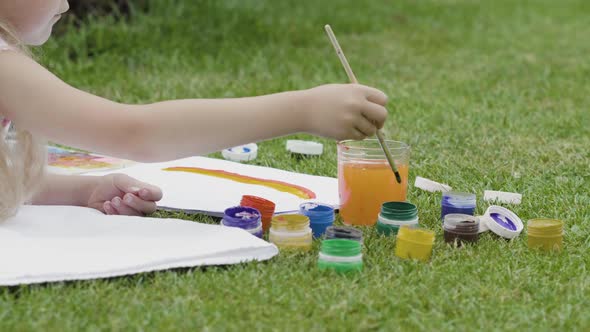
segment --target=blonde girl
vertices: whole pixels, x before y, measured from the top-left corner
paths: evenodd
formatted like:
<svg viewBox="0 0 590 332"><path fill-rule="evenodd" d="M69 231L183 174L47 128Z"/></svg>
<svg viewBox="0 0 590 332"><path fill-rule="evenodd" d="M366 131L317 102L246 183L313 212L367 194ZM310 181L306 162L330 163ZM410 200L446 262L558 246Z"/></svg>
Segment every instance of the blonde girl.
<svg viewBox="0 0 590 332"><path fill-rule="evenodd" d="M144 162L156 162L209 153L231 146L302 132L337 139L361 139L374 134L377 128L381 128L387 116L385 108L387 98L381 91L367 86L346 84L325 85L309 89L246 98L174 100L142 105L134 105L115 102L78 90L59 79L27 55L26 45L41 45L50 37L53 26L69 8L67 0L0 0L0 121L5 128L11 121L16 130L16 143L12 146L0 137L0 221L12 216L23 203L73 205L91 207L108 214L141 215L153 212L162 194L159 188L123 175L101 177L63 176L44 173L44 142L51 141L112 156ZM233 131L223 130L228 122L249 124L246 129L237 125Z"/></svg>

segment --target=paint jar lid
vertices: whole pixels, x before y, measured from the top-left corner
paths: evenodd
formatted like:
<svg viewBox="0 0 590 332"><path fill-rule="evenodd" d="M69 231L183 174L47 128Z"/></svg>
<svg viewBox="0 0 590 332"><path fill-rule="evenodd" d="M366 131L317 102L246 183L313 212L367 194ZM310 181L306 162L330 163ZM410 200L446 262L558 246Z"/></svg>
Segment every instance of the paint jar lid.
<svg viewBox="0 0 590 332"><path fill-rule="evenodd" d="M454 233L465 234L474 234L479 232L479 218L475 217L471 215L463 214L457 214L454 213L445 215L444 220L443 226L444 230L449 231Z"/></svg>
<svg viewBox="0 0 590 332"><path fill-rule="evenodd" d="M296 140L288 140L286 144L286 148L289 152L298 154L309 155L321 155L323 152L323 144L315 142L310 141Z"/></svg>
<svg viewBox="0 0 590 332"><path fill-rule="evenodd" d="M326 230L325 235L326 239L335 239L333 238L349 239L357 241L362 242L362 236L363 234L361 230L352 227L346 226L329 226Z"/></svg>
<svg viewBox="0 0 590 332"><path fill-rule="evenodd" d="M529 235L534 234L532 235L539 236L548 236L559 235L563 234L563 221L554 219L539 218L541 219L533 219L528 222L527 228Z"/></svg>
<svg viewBox="0 0 590 332"><path fill-rule="evenodd" d="M361 254L361 245L359 241L348 239L328 239L323 241L322 242L321 249L321 253L331 256L344 257L352 257Z"/></svg>
<svg viewBox="0 0 590 332"><path fill-rule="evenodd" d="M497 191L485 190L484 193L484 201L496 201L501 203L512 204L516 205L521 203L522 198L522 194L517 193Z"/></svg>
<svg viewBox="0 0 590 332"><path fill-rule="evenodd" d="M448 186L449 185L439 183L429 179L417 176L415 180L414 186L417 188L427 191L432 192L447 192L452 190L452 187Z"/></svg>
<svg viewBox="0 0 590 332"><path fill-rule="evenodd" d="M416 219L417 215L417 208L414 204L407 202L401 202L393 201L391 202L386 202L382 204L381 212L381 216L386 219L391 220L398 220L402 221L407 220L412 220Z"/></svg>
<svg viewBox="0 0 590 332"><path fill-rule="evenodd" d="M487 227L487 222L486 222L484 217L482 216L478 216L475 218L478 218L479 222L479 229L478 233L481 233L486 232L490 230L488 226Z"/></svg>
<svg viewBox="0 0 590 332"><path fill-rule="evenodd" d="M227 160L239 162L249 161L253 160L257 157L258 147L256 143L250 143L252 144L243 145L222 150L222 156Z"/></svg>
<svg viewBox="0 0 590 332"><path fill-rule="evenodd" d="M513 212L501 206L491 205L486 211L484 215L479 217L481 223L485 223L488 228L494 233L504 238L509 239L517 237L523 230L524 226L520 218Z"/></svg>

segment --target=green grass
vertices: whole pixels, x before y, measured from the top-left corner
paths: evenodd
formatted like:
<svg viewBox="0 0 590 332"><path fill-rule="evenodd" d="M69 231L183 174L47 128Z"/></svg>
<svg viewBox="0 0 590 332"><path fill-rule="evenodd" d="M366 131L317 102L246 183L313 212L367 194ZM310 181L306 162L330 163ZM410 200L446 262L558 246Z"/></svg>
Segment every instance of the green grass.
<svg viewBox="0 0 590 332"><path fill-rule="evenodd" d="M96 19L51 41L43 50L42 62L70 84L113 99L128 102L147 102L172 98L247 96L347 80L323 32L323 24L331 23L360 81L381 88L391 97L387 136L407 142L412 146L410 184L417 175L449 183L456 189L479 194L478 213L486 211L480 195L487 189L522 192L523 204L511 207L523 220L539 217L559 218L566 222L565 248L561 253L543 254L527 249L525 233L511 243L486 233L477 245L458 249L443 244L439 220L440 196L409 188L409 200L418 205L422 225L438 233L432 261L426 264L394 258L394 239L380 237L371 229L366 229L365 270L355 277L321 273L316 267L318 242L310 254L282 254L268 262L225 267L160 272L115 279L0 289L0 326L2 330L272 330L370 330L590 330L590 281L589 274L590 160L590 22L588 1L469 1L465 0L397 1L270 1L184 1L175 7L153 0L152 13L136 15L130 22L115 22L107 17ZM296 160L284 152L284 138L262 143L256 164L327 176L336 176L335 143L325 140L327 151L320 159ZM163 216L211 222L207 217L159 213Z"/></svg>

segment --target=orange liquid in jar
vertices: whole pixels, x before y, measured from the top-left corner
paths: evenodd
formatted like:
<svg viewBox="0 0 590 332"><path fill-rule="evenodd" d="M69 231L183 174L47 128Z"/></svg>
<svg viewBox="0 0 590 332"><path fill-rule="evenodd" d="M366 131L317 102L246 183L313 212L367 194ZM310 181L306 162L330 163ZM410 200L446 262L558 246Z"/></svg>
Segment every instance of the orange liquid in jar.
<svg viewBox="0 0 590 332"><path fill-rule="evenodd" d="M407 186L409 166L396 164L403 183L397 183L395 175L386 160L384 163L366 162L345 162L339 165L338 173L340 202L340 213L345 224L352 225L363 225L370 226L376 224L381 207L384 202L391 201L406 201Z"/></svg>

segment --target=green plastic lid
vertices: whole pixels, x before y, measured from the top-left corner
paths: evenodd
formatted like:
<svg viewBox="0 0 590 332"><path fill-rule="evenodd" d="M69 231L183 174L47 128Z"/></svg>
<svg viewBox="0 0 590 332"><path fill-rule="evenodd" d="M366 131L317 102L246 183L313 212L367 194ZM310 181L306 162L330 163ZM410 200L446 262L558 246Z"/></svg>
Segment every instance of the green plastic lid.
<svg viewBox="0 0 590 332"><path fill-rule="evenodd" d="M358 241L347 239L329 239L322 242L321 251L324 254L332 256L345 257L349 257L356 256L361 254L361 243Z"/></svg>

